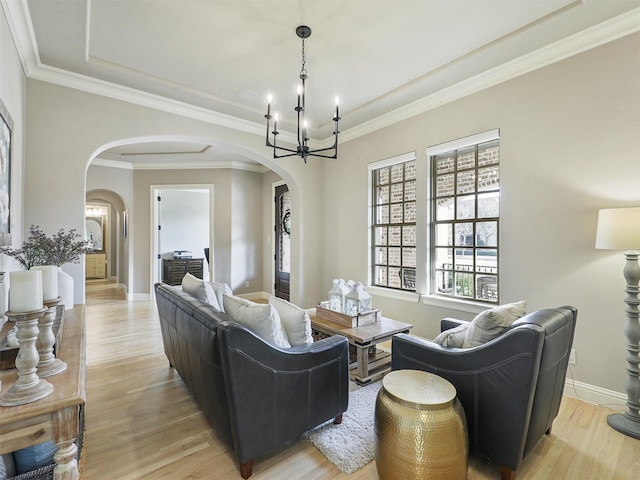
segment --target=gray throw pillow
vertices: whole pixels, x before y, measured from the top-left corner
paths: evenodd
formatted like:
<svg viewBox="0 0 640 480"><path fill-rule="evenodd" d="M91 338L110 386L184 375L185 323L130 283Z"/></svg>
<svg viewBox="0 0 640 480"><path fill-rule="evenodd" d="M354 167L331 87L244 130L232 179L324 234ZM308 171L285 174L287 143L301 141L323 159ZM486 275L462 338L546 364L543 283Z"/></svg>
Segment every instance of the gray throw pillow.
<svg viewBox="0 0 640 480"><path fill-rule="evenodd" d="M475 317L470 324L465 336L463 344L463 348L469 348L481 345L497 337L507 330L512 323L519 318L525 315L526 311L526 301L519 301L490 309L482 312Z"/></svg>
<svg viewBox="0 0 640 480"><path fill-rule="evenodd" d="M288 339L277 310L271 304L257 304L241 297L224 295L223 299L225 312L236 322L246 327L255 333L264 340L272 344L282 348L290 348L291 345Z"/></svg>
<svg viewBox="0 0 640 480"><path fill-rule="evenodd" d="M465 322L457 327L446 330L440 333L433 341L435 343L445 347L449 347L462 348L465 337L470 324Z"/></svg>
<svg viewBox="0 0 640 480"><path fill-rule="evenodd" d="M223 311L215 293L214 289L211 283L198 278L189 273L186 273L182 280L182 289L196 298L201 301L209 304L219 311Z"/></svg>

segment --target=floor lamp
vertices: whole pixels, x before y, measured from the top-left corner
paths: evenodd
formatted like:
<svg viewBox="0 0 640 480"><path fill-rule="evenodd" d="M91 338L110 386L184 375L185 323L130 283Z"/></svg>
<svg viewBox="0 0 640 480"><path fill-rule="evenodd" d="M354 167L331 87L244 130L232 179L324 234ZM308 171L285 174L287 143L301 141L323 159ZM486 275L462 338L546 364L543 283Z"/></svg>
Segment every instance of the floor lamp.
<svg viewBox="0 0 640 480"><path fill-rule="evenodd" d="M640 265L638 261L640 254L640 207L599 209L596 239L596 249L609 249L626 250L625 254L626 262L623 271L626 282L626 290L627 295L625 299L627 320L625 331L627 342L626 356L628 376L625 385L627 396L627 409L625 413L608 415L607 424L617 431L636 439L640 439L640 309L639 287L640 281Z"/></svg>

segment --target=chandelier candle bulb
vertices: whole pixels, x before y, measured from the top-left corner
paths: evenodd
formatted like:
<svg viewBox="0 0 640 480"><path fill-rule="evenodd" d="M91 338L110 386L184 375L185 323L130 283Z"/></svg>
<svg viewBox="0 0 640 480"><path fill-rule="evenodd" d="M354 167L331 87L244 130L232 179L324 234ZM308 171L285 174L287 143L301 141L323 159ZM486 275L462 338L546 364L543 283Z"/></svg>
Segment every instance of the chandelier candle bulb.
<svg viewBox="0 0 640 480"><path fill-rule="evenodd" d="M49 301L54 300L58 298L58 272L56 266L37 266L32 268L35 270L40 270L42 273L42 281L43 301Z"/></svg>

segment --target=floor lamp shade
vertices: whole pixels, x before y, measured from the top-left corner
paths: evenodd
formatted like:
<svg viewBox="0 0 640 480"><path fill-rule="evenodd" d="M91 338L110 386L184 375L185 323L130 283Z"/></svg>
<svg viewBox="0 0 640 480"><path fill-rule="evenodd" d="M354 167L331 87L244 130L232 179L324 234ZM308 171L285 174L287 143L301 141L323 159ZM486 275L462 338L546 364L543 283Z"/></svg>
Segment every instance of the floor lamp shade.
<svg viewBox="0 0 640 480"><path fill-rule="evenodd" d="M627 345L625 358L627 362L627 379L625 383L625 387L627 394L627 409L625 413L608 415L607 423L615 430L626 435L640 440L640 284L640 265L638 261L640 254L640 207L604 209L599 211L596 238L596 248L624 250L626 260L623 272L626 282L626 289L627 297L625 297L627 322L625 330Z"/></svg>
<svg viewBox="0 0 640 480"><path fill-rule="evenodd" d="M640 207L631 207L627 208L619 208L603 209L599 210L596 239L596 249L603 249L632 250L640 250Z"/></svg>

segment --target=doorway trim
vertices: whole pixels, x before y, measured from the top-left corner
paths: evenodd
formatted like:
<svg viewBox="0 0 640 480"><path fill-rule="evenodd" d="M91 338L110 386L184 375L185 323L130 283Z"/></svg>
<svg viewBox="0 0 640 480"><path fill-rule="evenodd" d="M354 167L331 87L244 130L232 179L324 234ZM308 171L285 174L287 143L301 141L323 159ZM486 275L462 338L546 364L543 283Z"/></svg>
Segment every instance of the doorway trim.
<svg viewBox="0 0 640 480"><path fill-rule="evenodd" d="M209 256L210 260L209 267L209 281L213 281L214 261L215 256L214 243L214 184L169 184L165 185L159 184L150 186L150 208L151 212L150 219L150 250L151 254L150 263L150 287L151 299L155 295L154 284L161 281L161 271L160 267L158 245L159 238L158 231L159 217L160 213L158 207L157 197L161 190L209 190Z"/></svg>
<svg viewBox="0 0 640 480"><path fill-rule="evenodd" d="M272 183L271 188L271 224L270 231L272 236L271 247L271 254L269 263L270 267L269 282L269 292L271 295L275 295L275 267L276 245L275 231L276 225L275 221L276 211L276 207L274 199L276 196L276 188L283 185L289 185L285 180L281 180Z"/></svg>

